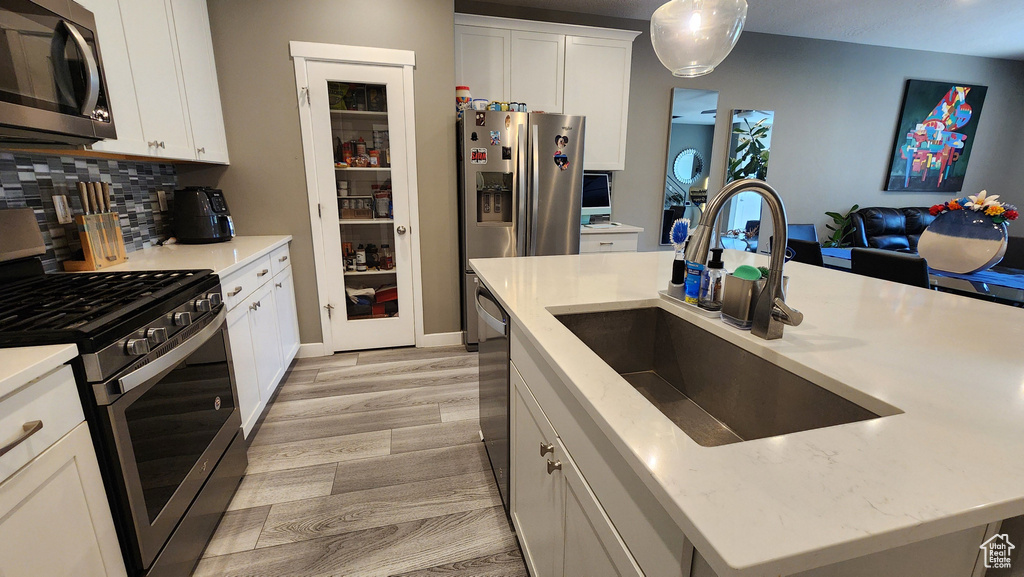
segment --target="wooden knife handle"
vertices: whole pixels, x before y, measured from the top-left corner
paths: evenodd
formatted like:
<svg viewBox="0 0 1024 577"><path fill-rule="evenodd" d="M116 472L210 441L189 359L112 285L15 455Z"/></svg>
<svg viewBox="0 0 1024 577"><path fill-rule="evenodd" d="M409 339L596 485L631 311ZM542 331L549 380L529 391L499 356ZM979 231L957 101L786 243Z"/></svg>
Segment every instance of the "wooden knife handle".
<svg viewBox="0 0 1024 577"><path fill-rule="evenodd" d="M106 212L112 212L112 196L111 187L109 183L102 183L102 188L104 201Z"/></svg>
<svg viewBox="0 0 1024 577"><path fill-rule="evenodd" d="M81 200L84 214L90 214L90 210L89 193L88 188L86 183L82 182L78 182L77 185Z"/></svg>
<svg viewBox="0 0 1024 577"><path fill-rule="evenodd" d="M91 182L89 185L91 192L91 203L94 213L103 213L103 204L101 199L99 183Z"/></svg>

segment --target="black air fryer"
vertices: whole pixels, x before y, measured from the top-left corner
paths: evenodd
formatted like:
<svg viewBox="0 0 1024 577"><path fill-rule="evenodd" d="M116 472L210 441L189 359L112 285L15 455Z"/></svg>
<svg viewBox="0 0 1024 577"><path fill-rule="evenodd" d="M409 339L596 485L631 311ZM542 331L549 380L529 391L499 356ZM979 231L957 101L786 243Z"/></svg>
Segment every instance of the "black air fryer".
<svg viewBox="0 0 1024 577"><path fill-rule="evenodd" d="M189 244L201 244L228 241L234 236L234 227L226 201L221 190L205 187L189 187L175 191L173 199L173 214L172 227L178 242Z"/></svg>

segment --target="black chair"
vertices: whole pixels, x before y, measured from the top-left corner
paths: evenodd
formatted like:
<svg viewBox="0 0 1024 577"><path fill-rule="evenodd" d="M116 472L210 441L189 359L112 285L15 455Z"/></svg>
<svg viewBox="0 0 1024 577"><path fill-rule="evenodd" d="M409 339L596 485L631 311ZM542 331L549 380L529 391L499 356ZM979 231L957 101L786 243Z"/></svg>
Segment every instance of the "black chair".
<svg viewBox="0 0 1024 577"><path fill-rule="evenodd" d="M914 255L884 249L862 248L853 248L851 252L851 269L853 273L889 281L925 288L930 288L928 265L924 258Z"/></svg>
<svg viewBox="0 0 1024 577"><path fill-rule="evenodd" d="M794 256L789 260L816 266L824 266L822 254L822 248L819 242L796 239L789 239L788 244L789 248L794 252Z"/></svg>
<svg viewBox="0 0 1024 577"><path fill-rule="evenodd" d="M1003 259L997 264L996 269L1008 269L1014 271L1024 271L1024 237L1019 237L1009 236L1008 241L1007 248Z"/></svg>

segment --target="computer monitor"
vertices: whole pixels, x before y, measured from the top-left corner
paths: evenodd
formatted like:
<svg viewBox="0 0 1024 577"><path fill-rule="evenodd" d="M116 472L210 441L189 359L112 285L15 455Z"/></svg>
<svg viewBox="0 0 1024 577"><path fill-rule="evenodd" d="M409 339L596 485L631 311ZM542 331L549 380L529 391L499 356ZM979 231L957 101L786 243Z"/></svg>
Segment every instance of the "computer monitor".
<svg viewBox="0 0 1024 577"><path fill-rule="evenodd" d="M592 216L610 216L611 212L610 189L610 175L603 173L592 173L584 172L581 218L582 225L590 222Z"/></svg>

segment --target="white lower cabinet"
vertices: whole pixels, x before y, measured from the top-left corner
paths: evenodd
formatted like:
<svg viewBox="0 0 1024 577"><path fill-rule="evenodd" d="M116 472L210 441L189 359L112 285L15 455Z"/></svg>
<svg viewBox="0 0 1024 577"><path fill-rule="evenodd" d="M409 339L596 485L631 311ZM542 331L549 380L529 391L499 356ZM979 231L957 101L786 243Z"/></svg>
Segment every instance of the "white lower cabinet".
<svg viewBox="0 0 1024 577"><path fill-rule="evenodd" d="M249 438L252 429L272 397L299 348L299 339L294 287L287 244L257 257L242 269L222 277L221 284L225 304L228 308L227 323L244 437Z"/></svg>
<svg viewBox="0 0 1024 577"><path fill-rule="evenodd" d="M622 577L643 575L548 420L520 374L514 366L510 368L512 385L511 502L512 516L530 573L535 577L572 577L582 575L590 577Z"/></svg>
<svg viewBox="0 0 1024 577"><path fill-rule="evenodd" d="M15 475L0 485L0 575L7 577L31 577L73 575L77 577L103 577L122 576L126 574L87 423L83 421L69 433L41 454Z"/></svg>
<svg viewBox="0 0 1024 577"><path fill-rule="evenodd" d="M249 309L244 306L233 308L227 315L227 324L236 386L244 436L248 437L250 431L258 418L261 407L260 389L258 383L252 335L249 319Z"/></svg>
<svg viewBox="0 0 1024 577"><path fill-rule="evenodd" d="M275 308L277 312L279 333L282 353L285 359L292 359L297 354L300 344L299 332L297 318L296 301L293 277L290 266L274 278L274 294Z"/></svg>

